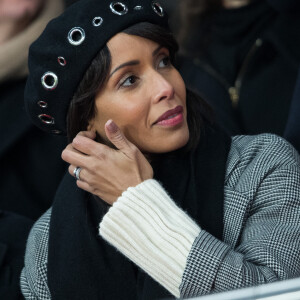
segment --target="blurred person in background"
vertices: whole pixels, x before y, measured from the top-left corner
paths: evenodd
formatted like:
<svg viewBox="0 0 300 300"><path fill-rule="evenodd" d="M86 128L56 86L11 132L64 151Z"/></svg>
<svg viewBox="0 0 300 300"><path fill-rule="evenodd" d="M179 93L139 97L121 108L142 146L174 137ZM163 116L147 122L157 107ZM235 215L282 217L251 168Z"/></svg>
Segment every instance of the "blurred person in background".
<svg viewBox="0 0 300 300"><path fill-rule="evenodd" d="M42 134L31 125L24 110L23 96L26 79L28 74L27 59L29 46L40 34L49 20L63 11L63 0L57 0L48 1L42 0L0 0L0 131L0 159L1 171L0 192L1 196L0 205L1 209L12 211L33 219L38 217L49 207L57 185L62 176L64 165L57 163L53 169L53 161L60 161L60 155L66 140L56 137L50 137Z"/></svg>
<svg viewBox="0 0 300 300"><path fill-rule="evenodd" d="M295 0L182 0L178 12L181 18L181 22L177 29L183 51L180 61L180 69L186 81L187 85L195 89L214 107L218 121L229 134L257 134L265 132L274 133L287 138L300 150L300 135L296 136L296 132L291 132L296 126L300 128L300 110L294 113L294 107L299 107L300 97L293 97L300 59L300 2Z"/></svg>
<svg viewBox="0 0 300 300"><path fill-rule="evenodd" d="M65 139L44 135L32 125L24 111L23 96L26 79L28 74L27 63L28 50L30 45L40 34L49 20L55 17L62 12L64 7L63 0L0 0L0 140L0 168L1 172L0 191L0 299L18 299L20 294L18 284L20 271L22 266L26 239L32 224L50 205L57 186L63 174L65 167L60 158L61 152L65 144Z"/></svg>

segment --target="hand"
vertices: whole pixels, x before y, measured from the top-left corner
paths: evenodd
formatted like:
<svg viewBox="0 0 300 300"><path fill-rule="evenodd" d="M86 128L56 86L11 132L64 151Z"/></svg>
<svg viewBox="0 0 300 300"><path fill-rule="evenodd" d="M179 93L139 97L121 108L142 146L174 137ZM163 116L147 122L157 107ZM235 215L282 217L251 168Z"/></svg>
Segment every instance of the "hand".
<svg viewBox="0 0 300 300"><path fill-rule="evenodd" d="M117 199L128 187L132 187L137 185L145 180L153 178L153 169L145 157L134 144L128 141L121 131L113 121L109 120L105 125L105 130L107 137L115 146L119 150L115 150L105 145L92 141L95 137L95 133L87 131L78 133L71 144L68 145L62 153L62 159L70 164L69 169L69 173L73 176L74 169L78 167L82 168L80 175L80 180L77 180L78 187L98 196L111 206Z"/></svg>

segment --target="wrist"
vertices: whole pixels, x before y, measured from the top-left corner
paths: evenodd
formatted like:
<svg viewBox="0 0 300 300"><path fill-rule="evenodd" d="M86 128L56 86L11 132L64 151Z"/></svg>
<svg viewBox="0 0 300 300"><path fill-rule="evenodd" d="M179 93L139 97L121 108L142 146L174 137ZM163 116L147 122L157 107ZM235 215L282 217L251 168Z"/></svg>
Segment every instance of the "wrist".
<svg viewBox="0 0 300 300"><path fill-rule="evenodd" d="M123 193L109 210L100 224L99 232L102 237L114 246L172 293L174 296L179 297L179 289L189 253L192 246L201 229L190 217L175 204L157 181L149 179L134 187L130 188Z"/></svg>

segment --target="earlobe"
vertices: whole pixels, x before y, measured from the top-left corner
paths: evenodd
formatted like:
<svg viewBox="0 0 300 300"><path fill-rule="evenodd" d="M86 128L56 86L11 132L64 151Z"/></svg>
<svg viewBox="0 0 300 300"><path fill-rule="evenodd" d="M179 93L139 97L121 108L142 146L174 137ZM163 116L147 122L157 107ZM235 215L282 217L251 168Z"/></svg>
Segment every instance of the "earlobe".
<svg viewBox="0 0 300 300"><path fill-rule="evenodd" d="M96 130L94 126L94 120L91 121L90 120L88 125L87 128L88 131L92 131L96 133Z"/></svg>

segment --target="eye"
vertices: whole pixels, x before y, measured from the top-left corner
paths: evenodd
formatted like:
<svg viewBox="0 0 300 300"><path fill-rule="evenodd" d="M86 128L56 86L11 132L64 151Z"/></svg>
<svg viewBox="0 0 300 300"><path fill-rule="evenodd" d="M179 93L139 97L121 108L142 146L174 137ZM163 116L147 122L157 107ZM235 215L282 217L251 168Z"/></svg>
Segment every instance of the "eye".
<svg viewBox="0 0 300 300"><path fill-rule="evenodd" d="M123 80L121 81L120 85L121 89L123 87L129 87L133 85L137 82L138 79L139 78L133 75L132 75L128 77L127 77Z"/></svg>
<svg viewBox="0 0 300 300"><path fill-rule="evenodd" d="M171 60L169 56L166 56L162 58L159 62L158 67L161 68L165 68L170 66L171 64Z"/></svg>

